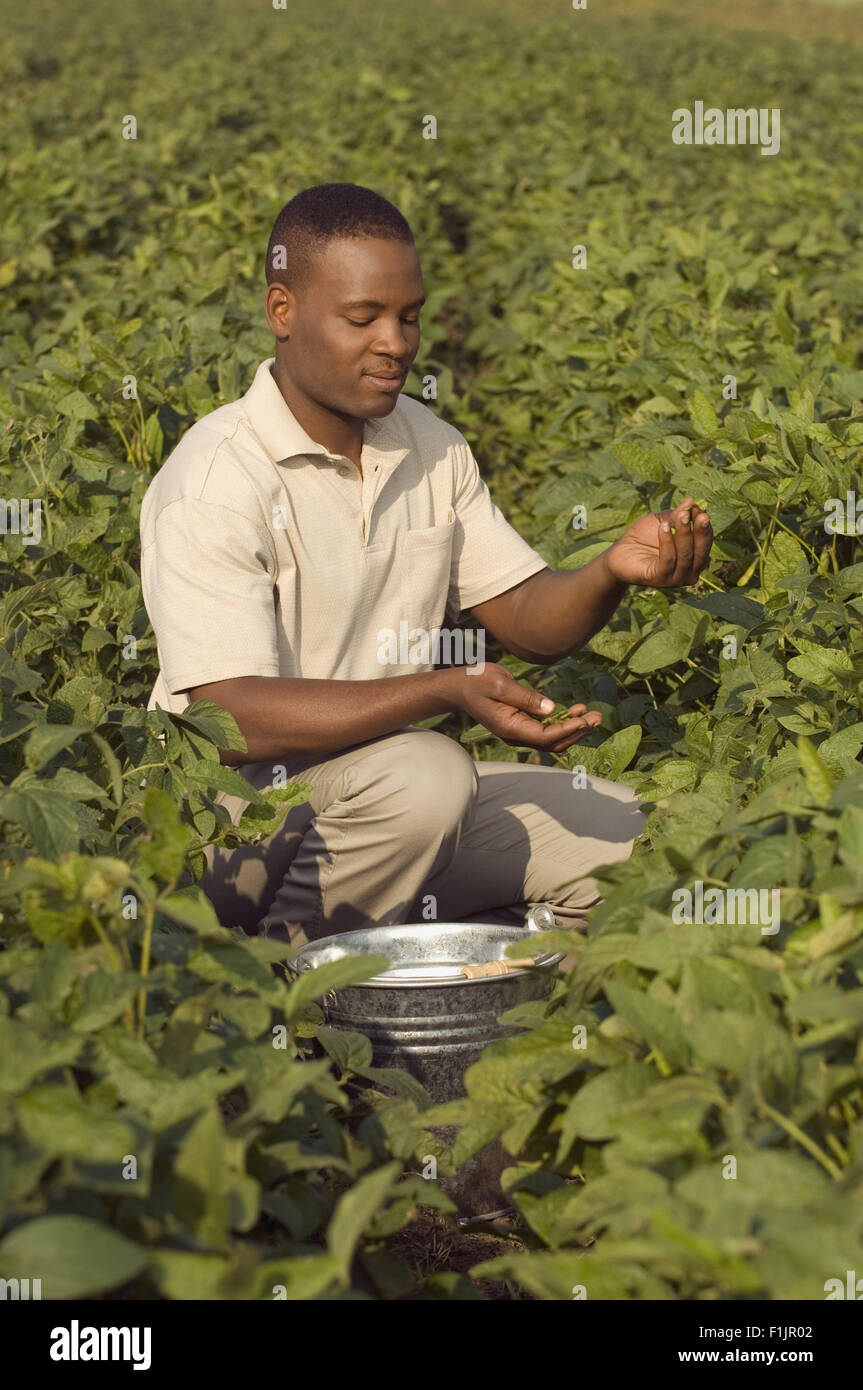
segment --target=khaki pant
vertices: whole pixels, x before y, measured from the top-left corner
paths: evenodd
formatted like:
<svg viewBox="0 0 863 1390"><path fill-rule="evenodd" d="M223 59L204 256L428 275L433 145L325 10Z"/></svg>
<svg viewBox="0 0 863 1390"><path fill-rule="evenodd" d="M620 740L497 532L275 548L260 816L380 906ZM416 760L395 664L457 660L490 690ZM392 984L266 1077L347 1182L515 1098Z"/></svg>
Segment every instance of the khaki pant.
<svg viewBox="0 0 863 1390"><path fill-rule="evenodd" d="M477 762L452 738L429 729L410 727L330 755L310 754L281 762L290 778L310 783L310 800L289 809L280 827L260 845L206 851L208 868L199 883L224 925L284 940L295 946L329 934L363 927L435 920L524 924L530 905L549 903L561 927L584 928L587 911L601 900L592 869L628 858L646 820L630 787L589 776L587 789L573 789L571 775L563 769L499 761ZM257 789L271 785L278 760L243 765L238 771ZM223 793L219 796L235 824L247 802Z"/></svg>

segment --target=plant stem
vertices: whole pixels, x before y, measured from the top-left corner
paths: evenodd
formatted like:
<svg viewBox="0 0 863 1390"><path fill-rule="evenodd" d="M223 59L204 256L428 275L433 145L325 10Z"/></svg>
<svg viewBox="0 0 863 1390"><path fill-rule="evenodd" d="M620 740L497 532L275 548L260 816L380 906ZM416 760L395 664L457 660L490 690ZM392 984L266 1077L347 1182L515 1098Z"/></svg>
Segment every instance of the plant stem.
<svg viewBox="0 0 863 1390"><path fill-rule="evenodd" d="M133 452L120 424L116 420L111 422L119 434L123 442L125 449L128 463L134 464L135 460Z"/></svg>
<svg viewBox="0 0 863 1390"><path fill-rule="evenodd" d="M140 969L141 978L145 981L149 971L151 940L155 914L155 904L148 901L145 905L145 922ZM146 1011L146 985L143 983L138 993L138 1037L143 1039Z"/></svg>
<svg viewBox="0 0 863 1390"><path fill-rule="evenodd" d="M96 934L99 938L109 956L116 974L121 972L123 963L114 945L111 941L94 912L88 911L87 916Z"/></svg>
<svg viewBox="0 0 863 1390"><path fill-rule="evenodd" d="M839 1162L843 1167L847 1166L850 1161L848 1153L837 1136L830 1132L826 1133L826 1139L837 1158Z"/></svg>
<svg viewBox="0 0 863 1390"><path fill-rule="evenodd" d="M95 731L88 731L86 735L101 754L106 764L111 782L112 791L115 803L118 808L122 807L124 796L122 781L122 774L119 762L112 748L105 738Z"/></svg>
<svg viewBox="0 0 863 1390"><path fill-rule="evenodd" d="M162 760L154 763L140 765L129 769L122 773L122 777L125 778L136 774L143 770L147 770L155 768L164 768L166 765L166 760Z"/></svg>
<svg viewBox="0 0 863 1390"><path fill-rule="evenodd" d="M818 556L816 551L794 531L784 523L777 517L772 518L776 524L791 535L813 558L817 564Z"/></svg>
<svg viewBox="0 0 863 1390"><path fill-rule="evenodd" d="M762 1101L760 1107L762 1113L783 1128L788 1135L809 1152L834 1179L841 1179L841 1171L831 1159L794 1122L775 1109L766 1102Z"/></svg>

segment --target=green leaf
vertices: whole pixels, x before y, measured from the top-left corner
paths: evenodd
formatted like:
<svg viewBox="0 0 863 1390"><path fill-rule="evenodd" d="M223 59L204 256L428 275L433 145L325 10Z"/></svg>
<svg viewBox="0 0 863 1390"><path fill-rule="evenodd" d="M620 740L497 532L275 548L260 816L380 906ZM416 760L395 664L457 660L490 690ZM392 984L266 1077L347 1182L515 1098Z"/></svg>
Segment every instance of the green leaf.
<svg viewBox="0 0 863 1390"><path fill-rule="evenodd" d="M714 1010L705 1010L689 1022L688 1034L696 1062L726 1072L754 1087L756 1091L790 1093L797 1073L797 1057L789 1034L778 1024L764 1017L735 1010Z"/></svg>
<svg viewBox="0 0 863 1390"><path fill-rule="evenodd" d="M571 1301L576 1297L575 1290L584 1289L588 1305L597 1300L657 1299L664 1296L662 1283L640 1264L633 1261L615 1263L593 1252L540 1251L527 1254L514 1253L501 1255L471 1267L471 1278L478 1279L512 1280L542 1300Z"/></svg>
<svg viewBox="0 0 863 1390"><path fill-rule="evenodd" d="M614 453L632 477L659 481L665 477L667 471L665 462L661 455L634 442L615 440L612 445Z"/></svg>
<svg viewBox="0 0 863 1390"><path fill-rule="evenodd" d="M87 1298L121 1287L143 1270L148 1261L148 1252L119 1233L94 1220L75 1215L47 1215L18 1225L0 1244L0 1278L21 1277L23 1271L33 1271L32 1277L42 1278L42 1297L57 1300Z"/></svg>
<svg viewBox="0 0 863 1390"><path fill-rule="evenodd" d="M330 1254L277 1259L262 1264L256 1274L255 1296L260 1299L286 1299L290 1301L306 1301L322 1298L339 1279L343 1262Z"/></svg>
<svg viewBox="0 0 863 1390"><path fill-rule="evenodd" d="M598 747L586 747L580 744L576 749L573 756L574 763L584 766L588 774L611 780L616 779L633 760L642 738L642 731L639 726L633 725L615 732Z"/></svg>
<svg viewBox="0 0 863 1390"><path fill-rule="evenodd" d="M688 1058L688 1048L680 1018L649 995L618 980L606 982L605 992L616 1013L625 1018L639 1035L647 1040L651 1047L658 1050L668 1062L677 1067L684 1066Z"/></svg>
<svg viewBox="0 0 863 1390"><path fill-rule="evenodd" d="M52 859L77 850L80 836L76 803L49 787L30 782L19 791L4 789L0 792L0 818L20 825L31 841L38 854Z"/></svg>
<svg viewBox="0 0 863 1390"><path fill-rule="evenodd" d="M776 592L780 580L794 574L801 562L805 562L805 553L799 542L785 531L778 531L773 536L768 548L763 569L763 579L765 592L769 595Z"/></svg>
<svg viewBox="0 0 863 1390"><path fill-rule="evenodd" d="M33 1001L55 1009L62 1004L77 977L77 962L66 941L58 941L47 946L41 954L41 958L32 979L31 990L31 997Z"/></svg>
<svg viewBox="0 0 863 1390"><path fill-rule="evenodd" d="M719 431L719 422L713 406L701 390L696 390L688 403L689 414L697 434L705 438L714 438Z"/></svg>
<svg viewBox="0 0 863 1390"><path fill-rule="evenodd" d="M851 911L842 914L835 920L810 937L806 942L806 955L808 960L814 961L840 950L863 935L863 922Z"/></svg>
<svg viewBox="0 0 863 1390"><path fill-rule="evenodd" d="M820 806L826 806L835 783L828 769L812 745L806 738L801 736L797 740L797 747L800 763L804 773L808 789L816 804Z"/></svg>
<svg viewBox="0 0 863 1390"><path fill-rule="evenodd" d="M173 714L168 717L180 728L196 734L207 743L213 744L218 748L234 751L247 751L246 742L234 718L226 709L212 701L204 700L197 700L189 703L181 714Z"/></svg>
<svg viewBox="0 0 863 1390"><path fill-rule="evenodd" d="M76 1032L96 1032L115 1020L132 1000L140 987L140 977L133 972L111 974L104 970L95 970L77 983L67 1006L66 1015L72 1029Z"/></svg>
<svg viewBox="0 0 863 1390"><path fill-rule="evenodd" d="M183 768L180 776L192 785L205 790L214 790L229 794L256 806L269 806L270 802L249 782L238 772L212 759L201 759L192 766Z"/></svg>
<svg viewBox="0 0 863 1390"><path fill-rule="evenodd" d="M186 849L190 838L189 833L180 821L177 807L171 797L159 787L149 786L145 793L141 813L142 817L150 832L136 843L135 869L144 876L169 880L178 878L184 866Z"/></svg>
<svg viewBox="0 0 863 1390"><path fill-rule="evenodd" d="M184 1224L196 1237L201 1246L224 1249L228 1246L227 1177L224 1131L218 1111L210 1106L195 1120L182 1142L172 1165L173 1209Z"/></svg>
<svg viewBox="0 0 863 1390"><path fill-rule="evenodd" d="M420 1109L424 1109L430 1105L430 1098L423 1085L404 1069L393 1066L380 1067L364 1066L356 1068L358 1076L373 1082L375 1086L402 1098L411 1101Z"/></svg>
<svg viewBox="0 0 863 1390"><path fill-rule="evenodd" d="M26 741L24 751L26 765L34 770L38 770L50 762L55 755L82 734L88 731L85 725L43 725L32 732Z"/></svg>
<svg viewBox="0 0 863 1390"><path fill-rule="evenodd" d="M232 1265L230 1259L219 1255L198 1253L189 1251L159 1249L151 1253L149 1261L150 1271L161 1293L168 1299L190 1301L224 1300L223 1283L231 1273Z"/></svg>
<svg viewBox="0 0 863 1390"><path fill-rule="evenodd" d="M226 984L241 990L254 990L262 997L275 1004L281 1003L284 996L283 988L267 965L244 947L241 940L228 945L206 942L188 958L187 965L189 970L213 983Z"/></svg>
<svg viewBox="0 0 863 1390"><path fill-rule="evenodd" d="M82 652L97 651L110 644L115 644L116 640L114 636L104 628L96 626L88 629L84 636L81 645Z"/></svg>
<svg viewBox="0 0 863 1390"><path fill-rule="evenodd" d="M685 758L662 764L651 770L650 793L651 800L667 797L680 790L693 788L698 780L699 772L699 765ZM674 853L674 846L664 845L664 852L671 858ZM645 788L639 787L640 794L644 795Z"/></svg>
<svg viewBox="0 0 863 1390"><path fill-rule="evenodd" d="M765 616L765 609L762 605L744 594L731 590L723 593L711 593L697 598L691 595L684 595L684 602L701 611L706 611L726 621L750 630L763 621Z"/></svg>
<svg viewBox="0 0 863 1390"><path fill-rule="evenodd" d="M357 984L387 970L393 963L385 956L359 955L343 957L303 971L290 987L284 1007L287 1018L295 1018L307 1004L322 997L330 991Z"/></svg>
<svg viewBox="0 0 863 1390"><path fill-rule="evenodd" d="M224 937L228 932L220 923L210 900L206 898L198 887L189 890L183 889L159 898L157 905L159 911L171 920L181 923L200 936Z"/></svg>
<svg viewBox="0 0 863 1390"><path fill-rule="evenodd" d="M135 1130L119 1116L104 1113L88 1103L73 1088L63 1085L46 1083L21 1096L17 1103L17 1114L22 1130L30 1142L52 1156L65 1155L103 1162L115 1162L119 1173L124 1154L130 1152L135 1143Z"/></svg>
<svg viewBox="0 0 863 1390"><path fill-rule="evenodd" d="M57 1068L74 1065L82 1050L84 1039L64 1030L58 1034L47 1035L23 1020L0 1017L0 1092L15 1094L24 1092L36 1078Z"/></svg>
<svg viewBox="0 0 863 1390"><path fill-rule="evenodd" d="M720 1170L714 1165L698 1168L682 1176L675 1187L681 1197L706 1211L718 1210L730 1200L736 1205L758 1216L767 1208L780 1206L802 1210L823 1196L830 1180L810 1158L788 1152L753 1151L745 1149L734 1154L737 1160L736 1179L723 1180Z"/></svg>
<svg viewBox="0 0 863 1390"><path fill-rule="evenodd" d="M853 771L858 765L858 756L863 746L863 722L857 721L829 736L818 745L817 754L833 776L839 778Z"/></svg>
<svg viewBox="0 0 863 1390"><path fill-rule="evenodd" d="M627 659L627 664L632 671L638 674L650 674L665 667L673 665L685 658L688 654L692 639L690 634L678 629L666 628L649 635L637 646Z"/></svg>
<svg viewBox="0 0 863 1390"><path fill-rule="evenodd" d="M376 1171L361 1178L339 1200L327 1231L327 1241L330 1252L338 1261L339 1276L344 1285L348 1282L354 1253L362 1235L385 1200L397 1178L400 1167L399 1162L390 1162Z"/></svg>
<svg viewBox="0 0 863 1390"><path fill-rule="evenodd" d="M563 1118L558 1156L563 1157L576 1137L591 1140L597 1140L612 1137L634 1101L646 1091L655 1079L648 1067L634 1062L613 1067L587 1080L572 1099Z"/></svg>
<svg viewBox="0 0 863 1390"><path fill-rule="evenodd" d="M657 1165L684 1155L695 1155L707 1159L710 1147L698 1129L701 1117L700 1113L688 1116L672 1113L661 1116L632 1114L620 1122L617 1138L604 1150L605 1164L611 1171L634 1164Z"/></svg>
<svg viewBox="0 0 863 1390"><path fill-rule="evenodd" d="M368 1037L361 1033L320 1026L315 1036L329 1054L336 1062L342 1072L355 1072L372 1064L372 1044Z"/></svg>

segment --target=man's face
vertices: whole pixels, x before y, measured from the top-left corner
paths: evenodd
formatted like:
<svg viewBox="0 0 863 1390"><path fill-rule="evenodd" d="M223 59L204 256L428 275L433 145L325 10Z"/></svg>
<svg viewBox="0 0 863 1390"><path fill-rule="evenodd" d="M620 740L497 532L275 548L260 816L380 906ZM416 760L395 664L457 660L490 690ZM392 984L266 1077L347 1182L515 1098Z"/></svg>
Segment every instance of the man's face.
<svg viewBox="0 0 863 1390"><path fill-rule="evenodd" d="M289 337L279 345L281 359L294 385L311 400L341 415L366 419L390 414L418 349L420 337L419 314L425 291L415 247L400 241L368 237L333 239L313 264L307 285L298 293L268 294L268 321L277 338Z"/></svg>

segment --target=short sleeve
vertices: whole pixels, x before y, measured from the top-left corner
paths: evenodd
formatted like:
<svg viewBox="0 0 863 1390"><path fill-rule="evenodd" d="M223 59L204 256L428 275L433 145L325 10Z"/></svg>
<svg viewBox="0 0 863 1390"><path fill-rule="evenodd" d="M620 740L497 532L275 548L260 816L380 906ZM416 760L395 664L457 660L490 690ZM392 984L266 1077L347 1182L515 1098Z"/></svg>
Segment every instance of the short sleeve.
<svg viewBox="0 0 863 1390"><path fill-rule="evenodd" d="M447 612L457 618L461 612L498 595L548 566L546 562L508 522L493 501L471 450L462 436L453 446L456 480L453 506L455 517L450 588L447 601Z"/></svg>
<svg viewBox="0 0 863 1390"><path fill-rule="evenodd" d="M141 552L142 595L156 638L161 672L167 690L173 694L209 682L249 675L278 676L279 666L275 606L276 560L268 537L249 518L222 506L183 496L167 504L156 517L151 541Z"/></svg>

